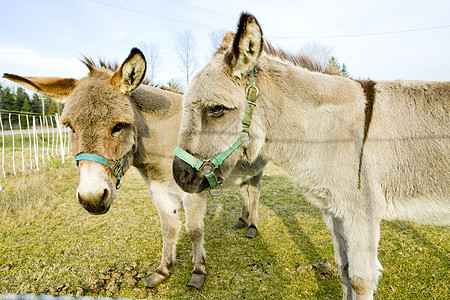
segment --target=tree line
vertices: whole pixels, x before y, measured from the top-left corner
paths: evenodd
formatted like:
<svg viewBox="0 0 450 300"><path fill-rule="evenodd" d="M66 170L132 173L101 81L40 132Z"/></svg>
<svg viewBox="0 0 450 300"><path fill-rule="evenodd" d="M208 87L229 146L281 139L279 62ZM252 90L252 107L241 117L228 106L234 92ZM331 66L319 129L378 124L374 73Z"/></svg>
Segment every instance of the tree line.
<svg viewBox="0 0 450 300"><path fill-rule="evenodd" d="M18 125L18 114L39 116L46 115L54 115L57 113L61 113L63 105L54 101L49 97L35 93L30 96L23 87L12 88L8 86L2 86L0 83L0 112L3 125L7 128L6 124L9 124L10 113L11 115L11 120L13 124L13 127ZM21 124L23 127L26 123L25 118L21 118Z"/></svg>

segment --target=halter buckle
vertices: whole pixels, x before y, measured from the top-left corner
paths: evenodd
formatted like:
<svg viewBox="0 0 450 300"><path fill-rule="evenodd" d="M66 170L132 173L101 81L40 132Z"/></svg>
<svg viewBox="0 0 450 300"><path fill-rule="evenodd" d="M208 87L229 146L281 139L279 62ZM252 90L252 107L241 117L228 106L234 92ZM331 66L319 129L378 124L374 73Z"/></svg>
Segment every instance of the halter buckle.
<svg viewBox="0 0 450 300"><path fill-rule="evenodd" d="M119 179L122 177L123 169L123 165L120 161L116 160L118 161L114 161L114 164L112 168L111 168L114 175L116 177Z"/></svg>
<svg viewBox="0 0 450 300"><path fill-rule="evenodd" d="M259 95L259 89L254 85L249 85L247 88L246 93L246 97L247 101L252 102L254 103L258 97Z"/></svg>
<svg viewBox="0 0 450 300"><path fill-rule="evenodd" d="M214 172L215 167L209 160L205 160L199 170L199 171L205 176Z"/></svg>

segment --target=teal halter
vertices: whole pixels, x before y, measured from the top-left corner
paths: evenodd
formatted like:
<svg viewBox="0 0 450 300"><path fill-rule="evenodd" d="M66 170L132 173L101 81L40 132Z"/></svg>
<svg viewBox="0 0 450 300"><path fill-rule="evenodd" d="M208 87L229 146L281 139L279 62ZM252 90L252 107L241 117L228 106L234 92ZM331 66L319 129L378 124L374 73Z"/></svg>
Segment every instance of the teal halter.
<svg viewBox="0 0 450 300"><path fill-rule="evenodd" d="M127 152L123 157L117 160L115 160L107 159L101 156L93 154L85 153L81 153L75 156L74 160L76 161L77 167L78 167L80 159L81 160L83 160L96 162L104 165L108 167L112 170L114 176L117 178L116 189L117 189L121 188L120 181L124 174L123 167L127 158L128 158L129 152Z"/></svg>
<svg viewBox="0 0 450 300"><path fill-rule="evenodd" d="M242 141L239 137L234 144L228 149L216 155L211 159L202 161L198 159L178 146L177 146L173 153L177 157L185 162L195 169L201 172L208 180L210 187L210 194L213 196L219 196L222 192L222 185L218 180L214 172L230 155L242 145ZM242 132L249 134L249 130L253 113L253 110L256 105L255 101L259 95L259 91L255 84L255 74L253 68L250 73L252 77L246 92L246 96L247 104L242 122ZM212 193L211 190L220 185L220 191L217 193Z"/></svg>

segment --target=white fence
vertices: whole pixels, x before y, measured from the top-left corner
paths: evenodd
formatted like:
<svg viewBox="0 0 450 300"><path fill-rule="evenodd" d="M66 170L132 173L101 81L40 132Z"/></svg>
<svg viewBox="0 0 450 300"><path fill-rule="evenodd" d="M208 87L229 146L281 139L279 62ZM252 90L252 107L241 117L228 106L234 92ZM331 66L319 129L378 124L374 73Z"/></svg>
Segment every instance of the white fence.
<svg viewBox="0 0 450 300"><path fill-rule="evenodd" d="M9 113L5 114L0 112L0 138L1 162L0 179L5 178L10 175L16 175L20 172L37 171L50 160L55 159L61 159L63 164L65 161L65 157L69 152L70 139L69 128L62 126L59 122L59 116L26 115ZM2 190L1 183L0 184L0 190Z"/></svg>

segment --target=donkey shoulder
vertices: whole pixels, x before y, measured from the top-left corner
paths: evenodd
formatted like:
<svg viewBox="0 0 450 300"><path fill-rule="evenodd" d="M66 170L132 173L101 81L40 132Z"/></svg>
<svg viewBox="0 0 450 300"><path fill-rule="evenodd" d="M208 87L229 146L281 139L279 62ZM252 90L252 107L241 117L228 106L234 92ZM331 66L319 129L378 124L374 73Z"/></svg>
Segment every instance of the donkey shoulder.
<svg viewBox="0 0 450 300"><path fill-rule="evenodd" d="M146 113L150 113L166 117L177 113L181 111L182 97L180 94L165 90L161 89L161 88L148 85L141 85L140 87L130 93L129 96L130 100L137 106L138 110Z"/></svg>

